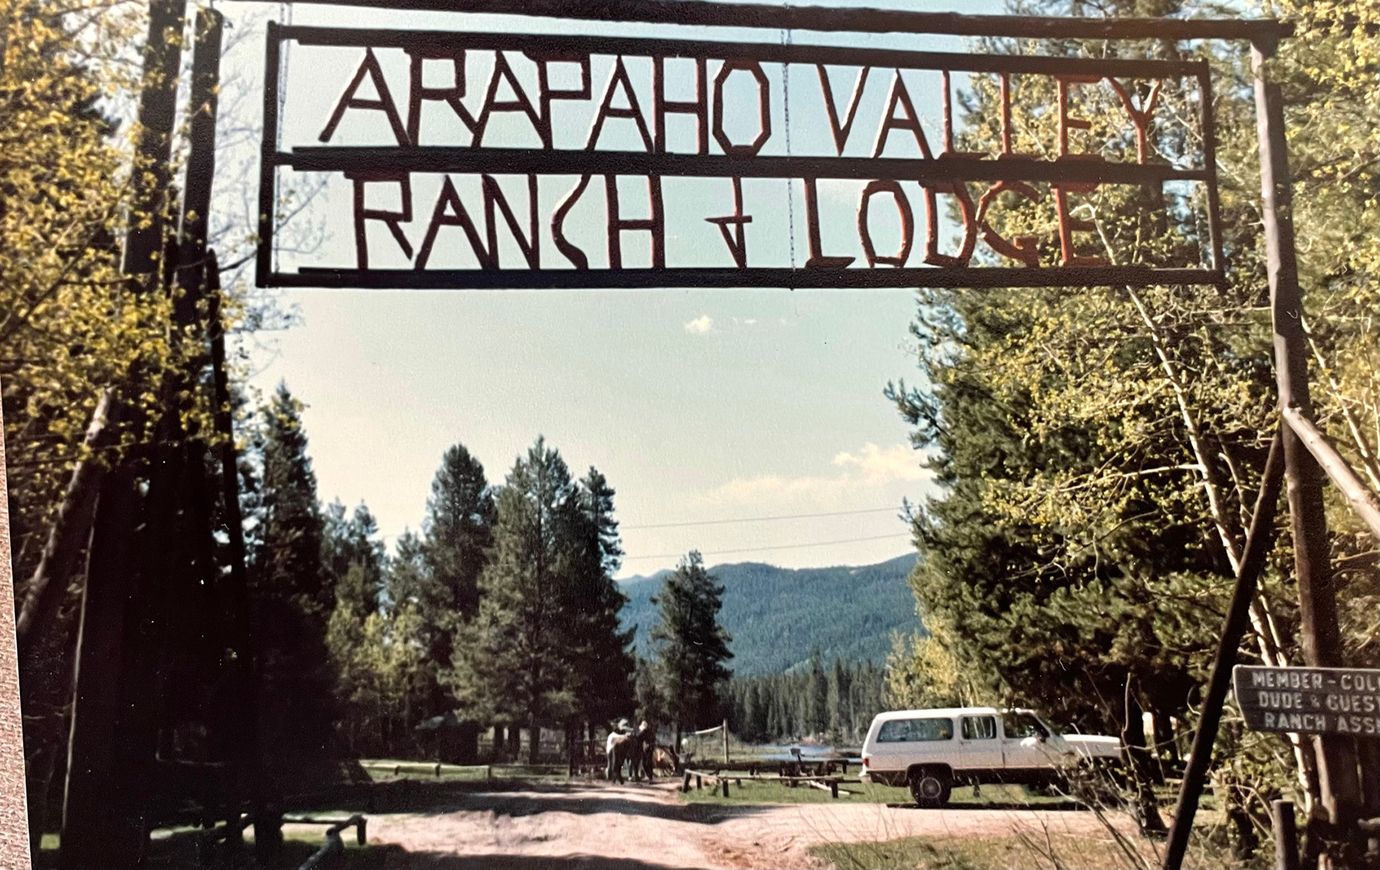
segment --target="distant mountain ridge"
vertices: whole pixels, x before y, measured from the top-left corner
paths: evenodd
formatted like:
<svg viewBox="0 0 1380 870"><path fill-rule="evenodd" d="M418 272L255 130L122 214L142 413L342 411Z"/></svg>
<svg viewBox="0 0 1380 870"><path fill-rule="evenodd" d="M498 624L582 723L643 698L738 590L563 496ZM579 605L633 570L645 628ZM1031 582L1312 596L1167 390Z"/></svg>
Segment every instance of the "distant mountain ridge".
<svg viewBox="0 0 1380 870"><path fill-rule="evenodd" d="M816 649L826 661L836 658L882 662L889 649L892 631L910 632L918 626L913 597L907 578L918 558L913 552L875 565L800 569L786 569L760 563L740 563L715 566L709 571L725 589L720 620L731 636L732 666L735 675L778 673L806 662ZM624 627L637 626L637 649L641 655L649 654L651 629L656 620L656 606L650 602L672 571L664 570L645 577L633 577L619 584L629 600L620 614Z"/></svg>

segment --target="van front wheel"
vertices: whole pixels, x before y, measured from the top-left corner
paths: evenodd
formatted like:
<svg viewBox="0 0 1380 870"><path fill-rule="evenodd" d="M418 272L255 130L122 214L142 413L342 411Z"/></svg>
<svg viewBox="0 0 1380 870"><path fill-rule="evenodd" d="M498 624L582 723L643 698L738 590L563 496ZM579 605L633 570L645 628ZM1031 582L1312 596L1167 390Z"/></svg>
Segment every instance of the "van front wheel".
<svg viewBox="0 0 1380 870"><path fill-rule="evenodd" d="M949 801L952 788L952 780L948 770L928 768L912 772L909 779L910 792L917 805L922 808L941 808Z"/></svg>

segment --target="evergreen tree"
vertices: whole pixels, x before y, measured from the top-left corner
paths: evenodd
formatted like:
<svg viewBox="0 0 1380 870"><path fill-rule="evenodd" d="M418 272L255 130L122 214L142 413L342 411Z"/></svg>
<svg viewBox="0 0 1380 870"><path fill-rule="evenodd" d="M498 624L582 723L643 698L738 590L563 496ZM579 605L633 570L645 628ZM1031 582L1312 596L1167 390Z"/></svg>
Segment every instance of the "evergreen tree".
<svg viewBox="0 0 1380 870"><path fill-rule="evenodd" d="M377 663L380 651L370 646L382 640L377 625L370 631L370 619L378 616L384 569L384 549L377 537L377 523L364 504L360 504L347 520L344 505L337 500L327 507L324 520L323 564L335 587L335 604L327 626L326 640L337 681L336 697L344 703L337 729L352 754L360 753L362 737L367 731L376 741L382 739L380 716L382 698Z"/></svg>
<svg viewBox="0 0 1380 870"><path fill-rule="evenodd" d="M668 722L667 702L661 687L662 682L655 663L648 659L636 655L635 660L635 691L637 708L641 717L653 722Z"/></svg>
<svg viewBox="0 0 1380 870"><path fill-rule="evenodd" d="M600 472L592 466L580 485L584 550L573 598L574 609L571 613L573 641L572 651L576 680L574 688L579 712L590 725L600 724L630 713L635 703L634 682L635 663L630 649L636 628L620 629L619 613L627 599L613 578L620 565L623 553L613 512L614 491Z"/></svg>
<svg viewBox="0 0 1380 870"><path fill-rule="evenodd" d="M455 444L444 453L441 465L433 479L424 527L425 555L432 577L449 595L450 601L445 610L462 618L470 618L478 609L479 579L492 538L495 509L493 493L486 480L482 464L461 444Z"/></svg>
<svg viewBox="0 0 1380 870"><path fill-rule="evenodd" d="M379 609L383 580L385 555L383 543L379 539L377 522L365 504L359 504L347 519L343 503L337 500L327 507L324 517L323 565L335 591L336 607L343 601L348 602L356 619L360 622Z"/></svg>
<svg viewBox="0 0 1380 870"><path fill-rule="evenodd" d="M448 677L458 699L479 718L520 723L530 728L529 760L536 762L541 727L564 721L575 711L574 670L568 647L573 641L567 614L571 611L584 542L580 532L584 524L578 491L560 454L539 438L525 456L518 459L498 496L492 556L479 577L480 603L476 617L462 630Z"/></svg>
<svg viewBox="0 0 1380 870"><path fill-rule="evenodd" d="M492 540L496 504L481 463L460 443L447 448L432 483L424 527L423 553L426 567L427 606L419 611L435 676L444 672L453 659L456 634L477 614L479 599L479 580ZM476 760L479 726L472 711L461 711L461 724L454 745L454 760L462 764ZM429 683L428 701L424 716L442 715L455 709L456 699L442 679L433 678Z"/></svg>
<svg viewBox="0 0 1380 870"><path fill-rule="evenodd" d="M423 610L437 606L437 598L433 596L430 569L426 560L424 543L416 533L408 529L403 532L395 542L393 555L387 561L384 579L383 595L385 608L390 610L408 606Z"/></svg>
<svg viewBox="0 0 1380 870"><path fill-rule="evenodd" d="M388 635L391 642L407 645L415 654L409 678L404 684L406 695L399 702L401 720L397 729L408 735L418 722L433 715L436 690L443 668L449 668L449 662L440 663L434 657L437 629L435 614L442 596L436 595L422 539L415 533L407 529L395 542L393 556L387 560L384 576L383 612L389 623Z"/></svg>
<svg viewBox="0 0 1380 870"><path fill-rule="evenodd" d="M847 682L842 662L836 657L828 677L827 686L826 704L828 715L828 733L832 742L838 742L844 730L846 717Z"/></svg>
<svg viewBox="0 0 1380 870"><path fill-rule="evenodd" d="M659 622L653 629L652 636L665 680L668 709L675 722L678 737L683 726L695 729L712 724L720 710L720 686L731 674L725 663L733 657L728 647L730 638L717 621L723 589L708 572L698 551L693 551L683 559L657 595Z"/></svg>
<svg viewBox="0 0 1380 870"><path fill-rule="evenodd" d="M300 418L301 406L282 382L262 414L262 442L260 446L262 493L260 539L261 551L254 566L257 590L262 598L290 601L323 625L332 606L334 591L322 560L325 527L317 499L315 475L307 451L307 440Z"/></svg>
<svg viewBox="0 0 1380 870"><path fill-rule="evenodd" d="M259 544L249 575L253 600L256 665L260 681L262 745L271 753L297 754L325 749L333 717L333 680L325 642L327 622L334 603L334 591L322 560L324 525L317 499L315 478L300 417L300 405L282 383L262 413L261 441L258 445L261 484Z"/></svg>

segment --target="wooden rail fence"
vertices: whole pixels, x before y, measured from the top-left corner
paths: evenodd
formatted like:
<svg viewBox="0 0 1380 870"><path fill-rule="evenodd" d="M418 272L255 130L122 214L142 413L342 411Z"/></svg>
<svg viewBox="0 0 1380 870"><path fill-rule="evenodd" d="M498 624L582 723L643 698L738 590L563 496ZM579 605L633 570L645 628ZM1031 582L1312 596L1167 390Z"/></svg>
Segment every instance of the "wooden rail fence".
<svg viewBox="0 0 1380 870"><path fill-rule="evenodd" d="M848 777L844 774L816 773L788 774L781 770L774 776L760 776L758 767L752 767L745 770L719 768L715 769L698 769L688 768L683 772L681 791L686 793L690 792L692 781L696 790L703 789L706 781L710 782L712 789L726 798L730 796L730 784L742 789L744 778L751 782L778 782L793 788L801 785L829 792L835 800L841 795L848 796L854 793L841 788L840 784L861 784L861 779Z"/></svg>

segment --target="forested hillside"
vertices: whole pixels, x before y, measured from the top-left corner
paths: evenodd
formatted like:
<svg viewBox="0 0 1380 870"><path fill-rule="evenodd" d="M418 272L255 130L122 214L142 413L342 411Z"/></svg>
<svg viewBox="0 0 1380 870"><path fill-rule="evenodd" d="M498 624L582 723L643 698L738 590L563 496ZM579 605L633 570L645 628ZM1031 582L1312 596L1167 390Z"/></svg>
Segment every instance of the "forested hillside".
<svg viewBox="0 0 1380 870"><path fill-rule="evenodd" d="M731 636L732 670L738 676L781 672L806 663L816 650L824 660L883 662L890 648L890 634L898 629L910 632L915 624L914 601L906 580L917 559L913 553L871 566L788 569L757 563L719 565L710 571L725 588L720 621ZM662 571L648 577L637 577L620 584L628 600L622 611L623 625L637 627L636 648L640 655L649 653L649 633L657 612L651 601L670 572Z"/></svg>

